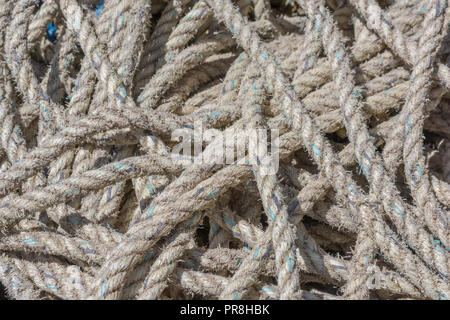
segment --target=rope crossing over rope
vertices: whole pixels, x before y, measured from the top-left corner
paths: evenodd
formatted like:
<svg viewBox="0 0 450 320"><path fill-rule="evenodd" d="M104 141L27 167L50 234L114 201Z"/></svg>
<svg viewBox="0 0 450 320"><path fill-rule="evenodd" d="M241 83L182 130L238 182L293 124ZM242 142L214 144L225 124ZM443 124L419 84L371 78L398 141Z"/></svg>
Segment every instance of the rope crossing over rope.
<svg viewBox="0 0 450 320"><path fill-rule="evenodd" d="M0 0L0 239L0 287L8 299L450 299L450 247L449 224L450 192L450 8L445 0L47 0ZM276 171L268 174L259 148L252 148L252 136L248 135L248 145L234 146L244 132L265 132L270 145L269 158L278 161ZM193 156L174 155L180 146L180 131Z"/></svg>

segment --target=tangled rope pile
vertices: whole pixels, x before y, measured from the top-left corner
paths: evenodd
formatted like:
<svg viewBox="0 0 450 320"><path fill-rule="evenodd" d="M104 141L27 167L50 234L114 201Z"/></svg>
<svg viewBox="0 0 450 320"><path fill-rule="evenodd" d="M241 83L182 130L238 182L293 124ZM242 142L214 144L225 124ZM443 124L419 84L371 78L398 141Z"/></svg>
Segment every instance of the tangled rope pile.
<svg viewBox="0 0 450 320"><path fill-rule="evenodd" d="M450 10L445 0L47 0L0 0L0 227L0 281L9 299L450 299L450 252L449 222L450 192ZM279 169L276 175L265 175L259 160L251 165L173 161L172 152L179 141L172 140L173 131L183 128L195 136L194 123L220 130L227 137L235 137L243 129L277 129L279 133ZM196 159L213 154L223 143L217 138L202 145ZM259 159L248 148L246 158Z"/></svg>

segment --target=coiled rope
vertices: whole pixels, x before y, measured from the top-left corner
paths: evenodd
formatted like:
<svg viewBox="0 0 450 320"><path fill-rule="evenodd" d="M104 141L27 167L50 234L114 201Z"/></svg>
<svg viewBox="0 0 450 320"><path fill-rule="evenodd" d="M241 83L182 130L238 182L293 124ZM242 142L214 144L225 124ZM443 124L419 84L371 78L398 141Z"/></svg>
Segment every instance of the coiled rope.
<svg viewBox="0 0 450 320"><path fill-rule="evenodd" d="M134 0L18 0L0 0L0 288L8 299L450 299L450 256L449 217L450 195L450 11L446 0ZM276 174L266 175L256 150L244 147L244 158L234 158L235 149L227 144L242 134L242 130L278 130L279 164ZM176 130L183 129L190 142L197 140L199 127L221 131L224 140L217 137L201 142L192 158L176 162L173 153L179 142L171 138ZM230 163L201 161L214 158L218 149L224 149L223 157L235 159Z"/></svg>

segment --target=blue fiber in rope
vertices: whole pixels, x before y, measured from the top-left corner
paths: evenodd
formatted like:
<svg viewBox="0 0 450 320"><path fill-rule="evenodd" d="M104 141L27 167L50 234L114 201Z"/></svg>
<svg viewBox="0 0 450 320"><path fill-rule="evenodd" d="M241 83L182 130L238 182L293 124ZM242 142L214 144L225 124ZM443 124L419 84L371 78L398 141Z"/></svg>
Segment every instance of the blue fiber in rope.
<svg viewBox="0 0 450 320"><path fill-rule="evenodd" d="M436 19L439 15L440 11L440 2L438 1L436 5L436 17L435 15Z"/></svg>
<svg viewBox="0 0 450 320"><path fill-rule="evenodd" d="M37 240L32 238L29 238L22 240L22 242L29 243L34 243L39 241Z"/></svg>
<svg viewBox="0 0 450 320"><path fill-rule="evenodd" d="M126 164L122 163L120 163L115 165L114 164L114 168L118 169L124 166Z"/></svg>
<svg viewBox="0 0 450 320"><path fill-rule="evenodd" d="M412 131L411 130L411 119L409 115L408 117L407 124L408 128L408 132Z"/></svg>
<svg viewBox="0 0 450 320"><path fill-rule="evenodd" d="M439 294L439 300L448 300L448 299L444 294L440 293Z"/></svg>
<svg viewBox="0 0 450 320"><path fill-rule="evenodd" d="M286 256L288 267L290 272L293 272L293 264L291 259L289 255Z"/></svg>
<svg viewBox="0 0 450 320"><path fill-rule="evenodd" d="M208 200L213 198L217 193L217 191L212 191L207 195L206 199L207 197Z"/></svg>
<svg viewBox="0 0 450 320"><path fill-rule="evenodd" d="M257 248L254 253L253 256L254 259L258 256L260 249L261 248Z"/></svg>
<svg viewBox="0 0 450 320"><path fill-rule="evenodd" d="M229 219L224 217L224 219L223 217L224 222L233 227L237 224L233 221Z"/></svg>
<svg viewBox="0 0 450 320"><path fill-rule="evenodd" d="M313 151L317 156L321 157L321 154L319 150L316 146L312 144L311 146Z"/></svg>
<svg viewBox="0 0 450 320"><path fill-rule="evenodd" d="M151 207L148 212L146 218L149 218L152 214L156 206L155 205Z"/></svg>
<svg viewBox="0 0 450 320"><path fill-rule="evenodd" d="M109 202L111 198L111 186L108 190L107 195L107 202Z"/></svg>
<svg viewBox="0 0 450 320"><path fill-rule="evenodd" d="M417 163L416 167L417 165L417 170L420 178L422 178L423 173L422 172L421 167L419 163Z"/></svg>
<svg viewBox="0 0 450 320"><path fill-rule="evenodd" d="M355 88L352 93L353 96L357 97L362 98L362 96L358 89Z"/></svg>
<svg viewBox="0 0 450 320"><path fill-rule="evenodd" d="M51 284L46 284L47 287L53 290L56 290L56 286Z"/></svg>
<svg viewBox="0 0 450 320"><path fill-rule="evenodd" d="M275 216L273 212L270 208L268 208L268 212L272 220L275 221Z"/></svg>
<svg viewBox="0 0 450 320"><path fill-rule="evenodd" d="M315 18L316 31L319 32L321 30L320 21L316 19Z"/></svg>
<svg viewBox="0 0 450 320"><path fill-rule="evenodd" d="M127 94L125 88L122 86L118 86L119 90L122 92L123 96L125 96L126 98Z"/></svg>
<svg viewBox="0 0 450 320"><path fill-rule="evenodd" d="M153 187L148 184L145 184L146 188L148 191L150 196L152 196L154 192L154 191Z"/></svg>
<svg viewBox="0 0 450 320"><path fill-rule="evenodd" d="M278 211L279 209L280 211L281 205L277 197L273 194L272 193L272 197L271 197L277 207Z"/></svg>
<svg viewBox="0 0 450 320"><path fill-rule="evenodd" d="M72 216L69 216L68 219L70 222L78 226L80 226L81 225L81 221L77 218Z"/></svg>
<svg viewBox="0 0 450 320"><path fill-rule="evenodd" d="M212 118L221 114L221 112L219 111L217 111L210 114L207 114L206 117L208 119Z"/></svg>
<svg viewBox="0 0 450 320"><path fill-rule="evenodd" d="M216 226L214 222L211 222L210 227L211 227L211 231L212 235L215 235L217 231Z"/></svg>
<svg viewBox="0 0 450 320"><path fill-rule="evenodd" d="M98 4L96 5L96 9L94 10L96 15L99 16L100 16L101 13L104 7L104 0L100 0Z"/></svg>
<svg viewBox="0 0 450 320"><path fill-rule="evenodd" d="M53 43L55 42L57 38L56 33L56 28L53 23L49 23L46 30L46 37L49 41Z"/></svg>
<svg viewBox="0 0 450 320"><path fill-rule="evenodd" d="M200 187L202 188L198 189L194 195L195 197L199 195L204 191L204 187Z"/></svg>
<svg viewBox="0 0 450 320"><path fill-rule="evenodd" d="M104 296L106 292L106 286L108 282L108 280L105 280L101 287L101 295Z"/></svg>
<svg viewBox="0 0 450 320"><path fill-rule="evenodd" d="M145 261L148 261L150 259L151 251L150 251L146 253L145 257Z"/></svg>
<svg viewBox="0 0 450 320"><path fill-rule="evenodd" d="M334 269L347 270L347 268L343 266L333 265L330 266Z"/></svg>
<svg viewBox="0 0 450 320"><path fill-rule="evenodd" d="M395 212L401 216L402 216L403 219L403 215L404 216L402 211L394 204L392 205L394 206L392 206Z"/></svg>

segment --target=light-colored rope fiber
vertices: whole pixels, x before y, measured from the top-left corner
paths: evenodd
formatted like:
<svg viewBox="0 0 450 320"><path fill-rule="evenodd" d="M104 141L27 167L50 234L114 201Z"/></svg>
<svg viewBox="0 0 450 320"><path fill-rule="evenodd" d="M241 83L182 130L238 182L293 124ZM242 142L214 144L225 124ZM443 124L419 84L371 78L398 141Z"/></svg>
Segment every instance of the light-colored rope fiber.
<svg viewBox="0 0 450 320"><path fill-rule="evenodd" d="M362 0L198 0L113 0L97 1L59 0L27 1L0 0L0 263L0 291L9 299L368 299L450 299L449 209L450 203L449 23L450 11L446 0L404 0L390 1ZM267 133L268 153L252 147L251 134L240 148L233 142L251 132ZM174 155L181 141L172 139L180 131L190 143L191 156ZM278 163L276 171L267 170L268 158Z"/></svg>

